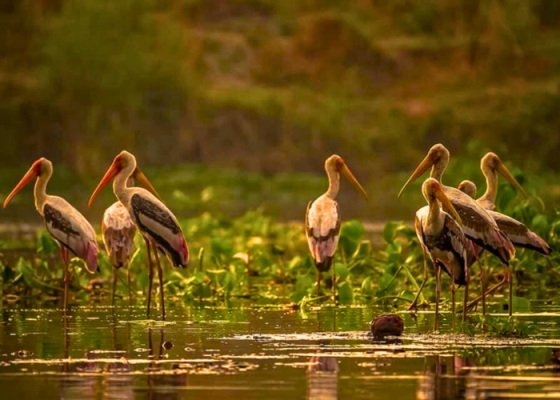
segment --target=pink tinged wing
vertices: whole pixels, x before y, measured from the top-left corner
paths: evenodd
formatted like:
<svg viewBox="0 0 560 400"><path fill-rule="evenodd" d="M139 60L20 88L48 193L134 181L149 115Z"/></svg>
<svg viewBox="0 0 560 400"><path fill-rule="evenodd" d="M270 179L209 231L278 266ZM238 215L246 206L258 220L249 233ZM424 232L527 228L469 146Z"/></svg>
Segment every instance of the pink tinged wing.
<svg viewBox="0 0 560 400"><path fill-rule="evenodd" d="M181 267L185 268L189 258L188 246L182 232L181 226L176 218L166 206L154 196L150 193L144 190L137 190L137 192L131 196L130 211L134 221L141 233L165 253L168 258L175 267Z"/></svg>
<svg viewBox="0 0 560 400"><path fill-rule="evenodd" d="M319 262L323 262L330 258L332 258L335 254L338 242L338 235L332 235L327 237L321 238L317 240L316 249L315 253L316 257L315 259Z"/></svg>
<svg viewBox="0 0 560 400"><path fill-rule="evenodd" d="M509 239L515 246L526 248L536 251L544 255L548 255L551 253L551 249L544 239L532 231L522 223L506 215L493 211L488 212L493 217L500 229Z"/></svg>
<svg viewBox="0 0 560 400"><path fill-rule="evenodd" d="M99 247L97 243L89 241L85 243L83 255L79 255L86 263L86 267L89 273L94 273L98 271L98 255Z"/></svg>
<svg viewBox="0 0 560 400"><path fill-rule="evenodd" d="M181 231L180 233L175 234L171 242L172 247L175 249L180 256L182 261L182 265L185 266L188 264L189 258L189 248L186 240Z"/></svg>
<svg viewBox="0 0 560 400"><path fill-rule="evenodd" d="M63 246L67 248L74 254L85 261L87 270L91 273L97 272L97 259L98 245L96 241L95 231L91 225L79 212L63 199L58 197L52 196L49 200L43 207L43 214L47 229L52 236Z"/></svg>
<svg viewBox="0 0 560 400"><path fill-rule="evenodd" d="M462 229L467 238L499 257L504 264L509 265L509 261L515 256L515 248L509 239L499 228L492 216L474 200L464 193L456 189L448 187L444 187L445 194L447 195L463 221Z"/></svg>

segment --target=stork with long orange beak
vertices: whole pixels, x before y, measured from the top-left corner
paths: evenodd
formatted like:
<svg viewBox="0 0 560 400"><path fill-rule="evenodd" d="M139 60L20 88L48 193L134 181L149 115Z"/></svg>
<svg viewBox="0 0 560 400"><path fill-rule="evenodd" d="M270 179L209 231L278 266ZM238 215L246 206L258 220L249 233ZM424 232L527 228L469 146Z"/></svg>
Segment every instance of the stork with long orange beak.
<svg viewBox="0 0 560 400"><path fill-rule="evenodd" d="M519 193L526 199L529 199L528 195L506 166L496 154L492 152L488 152L481 160L481 165L480 165L482 172L485 177L487 187L485 192L477 201L481 206L487 210L495 211L496 209L495 203L498 191L498 177L497 173L499 173L514 186Z"/></svg>
<svg viewBox="0 0 560 400"><path fill-rule="evenodd" d="M422 184L422 192L428 204L416 212L415 220L415 230L424 253L429 253L433 263L436 279L436 299L435 330L439 330L439 304L441 287L440 278L440 270L443 269L452 279L451 289L452 293L453 318L455 314L455 285L465 285L465 293L463 305L466 311L468 296L468 278L467 253L470 245L461 228L462 219L444 192L441 184L433 178L429 178ZM427 268L424 264L424 280L418 293L420 293L427 279ZM449 210L450 215L440 208L440 201L445 209ZM466 312L463 312L463 321L466 321ZM417 302L418 294L413 303Z"/></svg>
<svg viewBox="0 0 560 400"><path fill-rule="evenodd" d="M509 265L510 260L515 256L515 249L513 245L506 235L501 231L492 217L484 208L473 199L459 190L442 184L442 189L460 216L464 223L462 227L465 236L472 241L498 257L505 265ZM399 194L400 198L405 189L409 186L425 172L431 168L431 172L430 177L435 179L441 183L442 176L449 161L449 152L442 144L436 144L429 150L428 154L405 184Z"/></svg>
<svg viewBox="0 0 560 400"><path fill-rule="evenodd" d="M522 223L504 214L489 209L489 214L493 217L499 227L508 237L515 246L536 251L543 255L550 255L551 249L544 239L539 236ZM512 315L513 280L509 268L506 268L504 275L503 280L488 290L482 293L480 297L472 301L468 307L472 308L476 306L478 302L486 297L505 284L509 282L509 314ZM467 180L461 182L457 188L475 199L478 187L472 182ZM492 189L494 198L489 199L486 195L489 191L488 187L485 195L477 200L479 202L495 209L494 201L497 190L497 182L495 181L495 188Z"/></svg>
<svg viewBox="0 0 560 400"><path fill-rule="evenodd" d="M36 209L44 219L47 230L59 245L64 266L64 309L67 310L70 276L68 268L70 252L85 261L86 268L91 274L98 271L97 259L98 251L98 246L94 229L84 216L61 197L47 195L46 189L53 172L53 167L51 162L45 158L41 158L34 162L29 170L2 204L5 209L11 201L23 188L36 179L34 191Z"/></svg>
<svg viewBox="0 0 560 400"><path fill-rule="evenodd" d="M327 191L321 196L314 201L308 203L305 222L305 231L312 256L314 258L317 271L317 291L320 292L320 287L321 273L329 270L337 247L341 222L341 218L338 204L336 200L339 192L340 182L340 175L342 174L366 201L369 199L367 193L354 176L342 158L337 155L332 155L325 162L325 168L329 181L329 186ZM334 299L336 303L336 274L335 267L332 265L332 285Z"/></svg>
<svg viewBox="0 0 560 400"><path fill-rule="evenodd" d="M153 246L157 265L161 300L161 317L165 320L163 273L158 253L158 249L165 254L173 266L186 268L189 257L189 249L181 228L177 219L172 213L155 195L155 190L144 174L138 169L135 157L128 152L123 151L116 157L89 200L89 207L103 188L114 178L113 190L117 198L127 210L132 220L146 241L149 271L149 286L147 303L147 315L149 319L153 273L153 267L151 259L150 245ZM126 182L132 176L150 191L137 187L127 187Z"/></svg>

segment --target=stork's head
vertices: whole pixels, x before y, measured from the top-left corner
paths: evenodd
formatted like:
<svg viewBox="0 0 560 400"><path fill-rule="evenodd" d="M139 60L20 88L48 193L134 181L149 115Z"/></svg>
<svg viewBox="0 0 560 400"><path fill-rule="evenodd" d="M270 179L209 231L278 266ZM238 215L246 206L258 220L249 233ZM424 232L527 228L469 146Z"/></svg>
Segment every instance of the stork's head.
<svg viewBox="0 0 560 400"><path fill-rule="evenodd" d="M458 189L472 198L475 198L477 193L477 188L474 182L468 180L464 180L458 185Z"/></svg>
<svg viewBox="0 0 560 400"><path fill-rule="evenodd" d="M18 193L26 186L35 179L40 176L49 176L52 174L53 168L51 161L43 157L37 160L33 163L31 167L28 171L4 201L3 205L4 209Z"/></svg>
<svg viewBox="0 0 560 400"><path fill-rule="evenodd" d="M511 173L499 157L498 155L492 152L488 152L481 160L481 169L485 175L491 174L495 175L497 171L506 179L526 198L528 198L527 194L520 184Z"/></svg>
<svg viewBox="0 0 560 400"><path fill-rule="evenodd" d="M452 204L449 199L444 192L441 184L436 179L432 178L428 178L422 185L422 192L426 200L431 205L436 199L440 201L442 205L453 217L461 226L462 224L462 220L455 208Z"/></svg>
<svg viewBox="0 0 560 400"><path fill-rule="evenodd" d="M370 199L367 193L352 173L341 156L335 155L331 155L325 162L325 168L327 172L333 171L340 174L345 177L357 192L367 201Z"/></svg>
<svg viewBox="0 0 560 400"><path fill-rule="evenodd" d="M128 171L129 176L134 178L157 197L159 196L145 175L140 170L137 166L135 157L130 153L126 151L121 151L114 159L111 165L98 185L91 197L88 203L88 207L91 207L95 199L104 187L116 177L121 172L125 173ZM126 187L126 182L124 184Z"/></svg>
<svg viewBox="0 0 560 400"><path fill-rule="evenodd" d="M421 176L429 169L434 166L439 166L443 170L448 164L450 155L448 150L441 144L437 144L431 147L423 161L419 165L407 181L399 193L398 197L400 198L405 189L409 186Z"/></svg>

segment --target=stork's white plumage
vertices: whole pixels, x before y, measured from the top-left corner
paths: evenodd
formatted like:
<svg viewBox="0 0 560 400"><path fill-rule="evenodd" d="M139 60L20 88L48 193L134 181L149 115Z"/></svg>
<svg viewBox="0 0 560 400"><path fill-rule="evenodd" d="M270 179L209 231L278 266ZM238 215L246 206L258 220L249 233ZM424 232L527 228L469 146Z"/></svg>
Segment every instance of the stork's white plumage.
<svg viewBox="0 0 560 400"><path fill-rule="evenodd" d="M130 258L134 250L134 239L136 232L136 227L132 220L128 211L123 204L117 201L107 209L104 213L102 221L102 235L104 244L113 266L113 300L115 295L117 278L117 274L116 270L128 264L127 279L129 290L129 295L131 296L130 268L129 264Z"/></svg>
<svg viewBox="0 0 560 400"><path fill-rule="evenodd" d="M154 253L158 267L162 312L162 318L165 318L163 287L163 272L159 262L158 249L164 253L175 267L186 267L189 259L189 253L188 246L177 218L173 214L155 195L155 190L142 172L138 169L135 157L128 152L124 151L115 157L113 162L91 197L89 202L90 206L101 190L114 178L113 190L118 200L128 211L131 219L144 237L148 247L149 275L148 305L147 310L149 318L151 294L151 285L153 273L150 252L150 244L155 249ZM126 183L132 176L151 191L138 187L128 187Z"/></svg>
<svg viewBox="0 0 560 400"><path fill-rule="evenodd" d="M113 267L117 269L127 265L134 248L134 238L136 231L136 227L133 222L127 209L120 202L116 202L104 212L102 223L102 235L106 250L111 260Z"/></svg>
<svg viewBox="0 0 560 400"><path fill-rule="evenodd" d="M336 198L339 192L341 173L363 197L367 200L368 198L367 194L346 165L343 159L339 155L334 155L325 160L325 168L329 181L329 186L327 192L314 201L309 203L306 212L305 229L310 251L317 267L317 289L319 294L321 273L327 271L331 266L332 262L338 243L341 220L339 207ZM332 269L332 276L333 294L336 290L336 277L334 267Z"/></svg>
<svg viewBox="0 0 560 400"><path fill-rule="evenodd" d="M56 241L61 249L61 253L65 268L64 310L67 308L68 296L68 289L70 278L68 270L69 251L85 261L86 268L91 274L98 270L97 260L98 246L94 229L81 213L61 197L48 195L45 190L53 172L53 167L51 162L45 158L35 161L29 170L5 200L3 207L5 208L16 195L20 191L28 184L36 179L34 192L36 209L44 219L47 230Z"/></svg>

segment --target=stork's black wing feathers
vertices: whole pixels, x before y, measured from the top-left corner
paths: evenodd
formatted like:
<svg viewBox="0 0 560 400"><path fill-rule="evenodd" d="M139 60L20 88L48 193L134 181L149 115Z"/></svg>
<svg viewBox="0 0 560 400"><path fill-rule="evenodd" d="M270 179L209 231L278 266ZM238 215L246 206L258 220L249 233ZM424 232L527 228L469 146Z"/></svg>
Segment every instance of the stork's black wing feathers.
<svg viewBox="0 0 560 400"><path fill-rule="evenodd" d="M135 219L142 233L147 234L152 240L156 242L158 248L169 255L174 266L183 266L181 255L173 248L167 240L144 224L142 223L141 214L148 218L169 229L174 234L180 233L181 229L169 214L162 210L156 204L136 194L131 197L131 204Z"/></svg>

